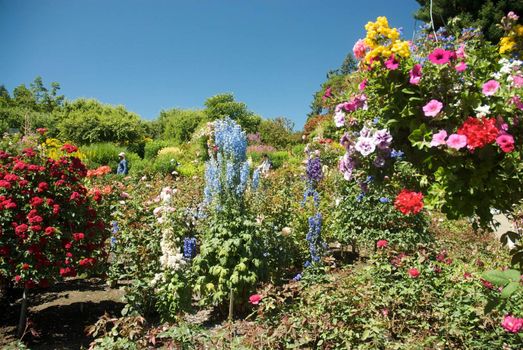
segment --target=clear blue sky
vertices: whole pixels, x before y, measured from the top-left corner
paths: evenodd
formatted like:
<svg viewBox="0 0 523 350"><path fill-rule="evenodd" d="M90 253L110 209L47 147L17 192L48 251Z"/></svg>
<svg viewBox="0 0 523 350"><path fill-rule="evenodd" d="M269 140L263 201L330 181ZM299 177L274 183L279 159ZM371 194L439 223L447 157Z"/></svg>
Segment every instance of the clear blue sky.
<svg viewBox="0 0 523 350"><path fill-rule="evenodd" d="M92 97L106 103L123 105L147 119L155 118L160 110L173 107L188 108L201 108L206 98L221 92L233 92L237 100L245 102L251 110L267 118L285 116L294 121L298 130L303 126L312 96L324 80L327 70L338 68L356 40L364 35L364 24L380 15L387 16L391 25L404 28L405 37L411 38L414 25L413 12L419 7L414 0L365 0L359 1L297 0L11 0L0 0L0 82L10 90L22 83L28 84L39 74L47 85L53 81L59 82L66 98Z"/></svg>

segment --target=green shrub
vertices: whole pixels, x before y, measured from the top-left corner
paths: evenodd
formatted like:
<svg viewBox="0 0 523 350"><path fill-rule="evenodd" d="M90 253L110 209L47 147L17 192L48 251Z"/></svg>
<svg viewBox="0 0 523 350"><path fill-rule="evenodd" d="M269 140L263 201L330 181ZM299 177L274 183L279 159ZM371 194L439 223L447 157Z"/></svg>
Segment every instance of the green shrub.
<svg viewBox="0 0 523 350"><path fill-rule="evenodd" d="M152 166L151 171L155 173L162 174L167 175L165 174L170 174L177 169L178 162L176 160L173 156L172 154L161 154L156 157L156 159L152 162Z"/></svg>
<svg viewBox="0 0 523 350"><path fill-rule="evenodd" d="M108 165L115 169L118 163L119 159L118 154L122 152L128 151L123 147L118 146L112 143L95 143L87 146L83 146L80 148L81 152L85 154L87 158L86 161L86 165L90 168L94 168L103 165Z"/></svg>
<svg viewBox="0 0 523 350"><path fill-rule="evenodd" d="M383 239L404 249L413 249L420 243L426 243L432 240L428 230L429 222L424 212L414 215L404 215L394 207L394 198L387 190L369 185L368 192L364 193L358 184L349 187L348 193L344 193L334 206L330 224L330 230L334 237L341 243L357 244L369 248L374 248L377 241Z"/></svg>
<svg viewBox="0 0 523 350"><path fill-rule="evenodd" d="M189 163L183 163L177 168L177 172L182 176L188 177L192 177L196 175L203 175L204 171L204 167L203 164L197 165L199 164Z"/></svg>
<svg viewBox="0 0 523 350"><path fill-rule="evenodd" d="M152 159L156 157L161 149L169 146L171 142L164 140L152 140L154 141L147 142L145 145L144 154L144 158L147 159Z"/></svg>

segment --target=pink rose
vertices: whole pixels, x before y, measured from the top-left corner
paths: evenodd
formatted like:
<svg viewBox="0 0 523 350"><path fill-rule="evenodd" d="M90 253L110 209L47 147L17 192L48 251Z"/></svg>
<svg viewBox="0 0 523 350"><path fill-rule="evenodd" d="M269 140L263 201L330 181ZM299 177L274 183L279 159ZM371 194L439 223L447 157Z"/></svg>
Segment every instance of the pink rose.
<svg viewBox="0 0 523 350"><path fill-rule="evenodd" d="M518 333L523 327L523 318L518 318L508 315L506 315L503 320L501 324L503 328L509 332L514 333Z"/></svg>
<svg viewBox="0 0 523 350"><path fill-rule="evenodd" d="M355 44L353 48L353 52L356 59L360 60L364 58L366 54L367 46L364 41L363 39L359 39Z"/></svg>
<svg viewBox="0 0 523 350"><path fill-rule="evenodd" d="M254 294L249 297L249 302L254 305L260 304L258 303L261 301L262 297L258 294Z"/></svg>

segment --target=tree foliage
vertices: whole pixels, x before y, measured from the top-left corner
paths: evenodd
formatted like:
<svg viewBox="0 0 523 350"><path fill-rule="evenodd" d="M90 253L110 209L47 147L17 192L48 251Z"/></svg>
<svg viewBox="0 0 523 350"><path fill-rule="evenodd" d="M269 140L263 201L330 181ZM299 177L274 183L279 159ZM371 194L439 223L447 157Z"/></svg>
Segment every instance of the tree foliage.
<svg viewBox="0 0 523 350"><path fill-rule="evenodd" d="M207 118L206 114L201 110L197 110L173 108L165 111L161 111L158 121L160 134L163 139L172 139L179 144L190 140L193 133L201 123L206 122Z"/></svg>
<svg viewBox="0 0 523 350"><path fill-rule="evenodd" d="M53 113L63 105L64 100L64 96L58 94L60 87L59 83L53 82L49 88L45 86L41 77L36 77L34 81L30 84L29 89L24 83L13 89L12 96L4 85L0 86L0 132L5 132L11 129L21 130L24 129L33 129L41 127L48 128L53 135L55 121Z"/></svg>
<svg viewBox="0 0 523 350"><path fill-rule="evenodd" d="M240 124L245 131L250 133L255 132L261 121L261 118L248 109L245 103L235 101L233 93L222 93L208 98L205 102L205 113L210 121L211 121L228 117Z"/></svg>
<svg viewBox="0 0 523 350"><path fill-rule="evenodd" d="M273 146L277 148L283 148L287 146L293 142L293 131L294 123L290 120L286 118L282 117L278 117L273 119L262 120L259 126L258 131L260 135L261 143Z"/></svg>
<svg viewBox="0 0 523 350"><path fill-rule="evenodd" d="M72 102L66 102L58 116L57 115L59 134L60 138L80 144L87 144L99 142L112 142L123 145L135 144L144 142L145 134L145 128L139 116L126 110L123 106L113 106L101 103L95 100L89 99L79 99Z"/></svg>
<svg viewBox="0 0 523 350"><path fill-rule="evenodd" d="M477 27L482 29L486 39L494 43L498 42L503 33L502 29L496 25L500 22L502 17L510 11L513 11L521 15L523 12L523 2L510 0L489 0L485 1L469 0L433 0L432 15L436 29L448 25L452 18L458 17L460 22L459 27ZM415 18L423 21L427 23L431 23L430 0L415 0L422 6L415 14Z"/></svg>

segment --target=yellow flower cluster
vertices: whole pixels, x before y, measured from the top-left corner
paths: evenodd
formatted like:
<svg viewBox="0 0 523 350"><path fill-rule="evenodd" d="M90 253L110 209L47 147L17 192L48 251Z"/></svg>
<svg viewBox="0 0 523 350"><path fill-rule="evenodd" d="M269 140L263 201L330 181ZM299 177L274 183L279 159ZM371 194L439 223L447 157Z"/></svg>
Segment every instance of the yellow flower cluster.
<svg viewBox="0 0 523 350"><path fill-rule="evenodd" d="M523 25L515 25L507 34L507 36L502 37L499 44L500 44L499 52L502 54L511 52L516 51L519 42L520 50L523 50Z"/></svg>
<svg viewBox="0 0 523 350"><path fill-rule="evenodd" d="M56 160L60 159L64 155L64 151L60 150L63 144L60 140L53 138L47 138L43 144L41 145L45 155L50 158ZM83 161L86 159L86 155L78 150L74 155Z"/></svg>
<svg viewBox="0 0 523 350"><path fill-rule="evenodd" d="M377 18L376 22L368 22L365 26L367 33L366 37L364 40L365 43L371 50L365 55L365 61L370 64L371 59L382 58L387 59L393 54L405 58L410 57L410 49L408 41L399 40L400 35L398 30L395 28L390 28L386 17L382 16Z"/></svg>

